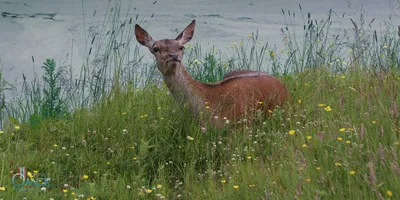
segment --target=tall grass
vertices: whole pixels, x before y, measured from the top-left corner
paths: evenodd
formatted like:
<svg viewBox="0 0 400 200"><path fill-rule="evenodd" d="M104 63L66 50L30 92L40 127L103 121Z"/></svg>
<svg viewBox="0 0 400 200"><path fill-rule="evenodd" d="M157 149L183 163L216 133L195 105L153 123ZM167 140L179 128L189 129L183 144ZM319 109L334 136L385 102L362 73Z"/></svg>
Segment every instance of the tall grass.
<svg viewBox="0 0 400 200"><path fill-rule="evenodd" d="M400 186L400 164L399 159L400 125L398 92L400 85L398 41L398 28L388 26L383 33L364 31L362 16L360 22L353 21L354 29L331 32L332 12L321 22L300 11L304 23L302 36L295 32L297 21L293 12L284 12L288 25L281 30L287 49L279 50L257 42L259 35L255 33L231 47L231 54L215 49L205 52L197 45L186 47L185 57L188 69L195 78L209 83L219 80L231 69L251 69L267 71L281 79L290 91L293 99L284 108L276 109L269 118L258 117L253 126L246 126L245 118L240 129L218 130L208 126L205 132L201 129L198 122L192 119L188 110L177 105L165 87L161 83L154 64L143 63L141 53L132 41L134 23L140 18L120 17L120 2L116 1L107 12L100 33L89 37L87 56L78 79L64 76L58 70L67 69L48 59L44 65L45 75L24 86L23 94L11 105L5 104L8 114L7 125L0 134L0 158L1 162L0 197L6 199L30 198L35 199L65 199L84 198L111 199L244 199L382 199L399 197L397 190ZM12 178L23 165L32 175L32 181L41 178L51 178L50 185L34 185L17 187ZM42 113L39 120L35 120L36 113Z"/></svg>

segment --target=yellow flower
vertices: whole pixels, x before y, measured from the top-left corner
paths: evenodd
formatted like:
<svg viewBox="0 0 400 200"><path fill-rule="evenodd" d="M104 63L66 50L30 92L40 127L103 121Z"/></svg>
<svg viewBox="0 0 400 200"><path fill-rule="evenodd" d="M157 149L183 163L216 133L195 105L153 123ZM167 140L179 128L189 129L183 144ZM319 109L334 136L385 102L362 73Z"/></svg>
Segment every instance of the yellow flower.
<svg viewBox="0 0 400 200"><path fill-rule="evenodd" d="M350 144L351 142L352 141L346 140L346 144Z"/></svg>
<svg viewBox="0 0 400 200"><path fill-rule="evenodd" d="M35 173L33 174L38 174L40 172L37 170L32 171Z"/></svg>
<svg viewBox="0 0 400 200"><path fill-rule="evenodd" d="M322 169L320 167L316 167L316 171L317 169L318 171Z"/></svg>
<svg viewBox="0 0 400 200"><path fill-rule="evenodd" d="M370 123L375 124L376 124L376 121L374 120Z"/></svg>
<svg viewBox="0 0 400 200"><path fill-rule="evenodd" d="M302 100L300 99L298 99L298 103L301 104L302 102Z"/></svg>
<svg viewBox="0 0 400 200"><path fill-rule="evenodd" d="M310 181L311 183L311 179L309 178L305 179L305 181L309 183Z"/></svg>
<svg viewBox="0 0 400 200"><path fill-rule="evenodd" d="M75 192L71 192L71 195L74 196L76 195Z"/></svg>
<svg viewBox="0 0 400 200"><path fill-rule="evenodd" d="M330 106L328 106L323 109L328 112L332 110Z"/></svg>
<svg viewBox="0 0 400 200"><path fill-rule="evenodd" d="M126 115L126 112L122 112L123 115Z"/></svg>
<svg viewBox="0 0 400 200"><path fill-rule="evenodd" d="M133 157L132 160L136 161L137 159L137 157Z"/></svg>
<svg viewBox="0 0 400 200"><path fill-rule="evenodd" d="M28 170L27 175L31 180L33 178L33 174L29 171Z"/></svg>
<svg viewBox="0 0 400 200"><path fill-rule="evenodd" d="M344 79L347 77L342 75L341 78Z"/></svg>
<svg viewBox="0 0 400 200"><path fill-rule="evenodd" d="M354 175L356 172L352 170L348 173L351 175Z"/></svg>
<svg viewBox="0 0 400 200"><path fill-rule="evenodd" d="M226 180L222 180L221 183L225 184L226 182Z"/></svg>
<svg viewBox="0 0 400 200"><path fill-rule="evenodd" d="M342 141L344 139L342 137L338 137L337 139L338 141Z"/></svg>
<svg viewBox="0 0 400 200"><path fill-rule="evenodd" d="M289 135L294 135L296 131L294 130L290 130L289 133Z"/></svg>
<svg viewBox="0 0 400 200"><path fill-rule="evenodd" d="M208 106L206 106L206 109L210 109L210 107Z"/></svg>
<svg viewBox="0 0 400 200"><path fill-rule="evenodd" d="M303 148L307 148L309 146L307 144L303 144L302 146Z"/></svg>
<svg viewBox="0 0 400 200"><path fill-rule="evenodd" d="M262 105L264 103L261 101L259 101L258 104Z"/></svg>
<svg viewBox="0 0 400 200"><path fill-rule="evenodd" d="M346 128L342 128L338 131L342 132L346 131Z"/></svg>
<svg viewBox="0 0 400 200"><path fill-rule="evenodd" d="M161 110L161 107L156 108L159 110Z"/></svg>
<svg viewBox="0 0 400 200"><path fill-rule="evenodd" d="M20 130L20 126L16 125L15 127L14 125L14 128L16 131Z"/></svg>
<svg viewBox="0 0 400 200"><path fill-rule="evenodd" d="M157 186L157 189L161 189L162 187L161 183L160 185L159 183Z"/></svg>
<svg viewBox="0 0 400 200"><path fill-rule="evenodd" d="M0 186L0 191L5 191L6 189L6 188L2 186L1 188Z"/></svg>
<svg viewBox="0 0 400 200"><path fill-rule="evenodd" d="M195 140L194 139L193 137L189 136L187 136L187 139L191 141Z"/></svg>
<svg viewBox="0 0 400 200"><path fill-rule="evenodd" d="M234 185L233 187L234 189L238 189L240 187L238 185Z"/></svg>
<svg viewBox="0 0 400 200"><path fill-rule="evenodd" d="M86 199L88 200L95 200L97 199L93 197L89 197L89 198Z"/></svg>
<svg viewBox="0 0 400 200"><path fill-rule="evenodd" d="M394 194L389 190L386 190L386 194L390 197Z"/></svg>
<svg viewBox="0 0 400 200"><path fill-rule="evenodd" d="M247 156L247 158L249 161L252 157L251 156Z"/></svg>
<svg viewBox="0 0 400 200"><path fill-rule="evenodd" d="M273 113L273 111L272 110L268 110L269 113Z"/></svg>
<svg viewBox="0 0 400 200"><path fill-rule="evenodd" d="M67 189L63 189L63 192L66 193L69 191Z"/></svg>
<svg viewBox="0 0 400 200"><path fill-rule="evenodd" d="M325 104L318 104L319 107L321 107L325 106Z"/></svg>
<svg viewBox="0 0 400 200"><path fill-rule="evenodd" d="M53 147L58 147L58 145L56 144L54 144Z"/></svg>
<svg viewBox="0 0 400 200"><path fill-rule="evenodd" d="M83 175L83 179L85 179L85 180L89 178L89 176L87 175Z"/></svg>
<svg viewBox="0 0 400 200"><path fill-rule="evenodd" d="M255 187L257 185L253 184L250 184L249 187Z"/></svg>
<svg viewBox="0 0 400 200"><path fill-rule="evenodd" d="M149 189L145 191L148 193L151 193L152 191L153 190Z"/></svg>
<svg viewBox="0 0 400 200"><path fill-rule="evenodd" d="M312 138L312 136L307 136L306 138L309 140L313 139Z"/></svg>
<svg viewBox="0 0 400 200"><path fill-rule="evenodd" d="M105 162L109 165L111 164L109 161Z"/></svg>
<svg viewBox="0 0 400 200"><path fill-rule="evenodd" d="M342 165L341 163L337 162L336 161L335 166L337 166L338 167Z"/></svg>

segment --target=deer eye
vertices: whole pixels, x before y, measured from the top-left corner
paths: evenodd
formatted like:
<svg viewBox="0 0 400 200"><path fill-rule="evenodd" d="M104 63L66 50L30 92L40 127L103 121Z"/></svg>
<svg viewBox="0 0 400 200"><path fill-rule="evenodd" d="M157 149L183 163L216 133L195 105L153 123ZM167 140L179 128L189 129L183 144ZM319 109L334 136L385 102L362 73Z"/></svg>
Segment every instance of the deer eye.
<svg viewBox="0 0 400 200"><path fill-rule="evenodd" d="M153 51L155 52L159 51L159 47L153 47Z"/></svg>
<svg viewBox="0 0 400 200"><path fill-rule="evenodd" d="M186 48L183 46L182 46L178 49L183 50Z"/></svg>

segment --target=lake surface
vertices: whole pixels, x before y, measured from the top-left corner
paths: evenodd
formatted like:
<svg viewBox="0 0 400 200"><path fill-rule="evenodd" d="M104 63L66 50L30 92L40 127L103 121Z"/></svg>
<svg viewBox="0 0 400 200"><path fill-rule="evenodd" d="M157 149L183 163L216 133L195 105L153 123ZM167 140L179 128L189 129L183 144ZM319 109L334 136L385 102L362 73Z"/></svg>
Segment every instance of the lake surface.
<svg viewBox="0 0 400 200"><path fill-rule="evenodd" d="M198 43L206 50L215 47L224 52L234 43L246 38L253 32L258 31L260 41L281 47L282 43L281 28L285 27L285 17L282 13L282 9L297 14L296 22L301 30L303 23L299 7L299 3L305 15L310 12L313 17L319 20L325 19L332 8L334 15L333 27L343 26L348 29L353 28L349 18L360 19L360 13L364 13L365 22L369 22L375 17L374 25L370 29L379 29L384 22L390 21L395 25L399 25L399 18L400 14L399 3L395 0L320 0L316 1L308 0L252 0L248 1L238 0L159 0L154 5L152 1L138 1L122 0L122 12L127 18L139 16L137 22L150 33L154 39L175 38L181 30L189 24L193 18L197 20L195 35L190 44ZM0 28L0 61L5 79L11 82L22 82L22 73L30 79L35 71L40 75L41 71L40 67L46 58L54 58L57 63L71 64L75 72L79 73L87 47L85 41L90 40L89 33L99 29L103 22L105 13L109 4L109 0L27 0L23 1L11 0L2 0L0 4ZM152 57L145 48L141 48L147 61L151 61ZM35 63L31 62L33 56ZM96 16L92 16L96 10ZM344 19L340 18L344 14Z"/></svg>

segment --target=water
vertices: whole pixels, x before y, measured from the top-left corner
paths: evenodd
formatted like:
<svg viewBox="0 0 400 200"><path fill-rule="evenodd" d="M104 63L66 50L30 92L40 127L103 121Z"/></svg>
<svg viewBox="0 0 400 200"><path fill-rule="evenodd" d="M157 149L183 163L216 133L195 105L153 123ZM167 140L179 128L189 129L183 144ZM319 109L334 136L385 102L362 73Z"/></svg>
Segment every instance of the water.
<svg viewBox="0 0 400 200"><path fill-rule="evenodd" d="M348 29L352 27L349 18L359 19L360 13L364 11L364 18L368 22L375 18L375 21L371 29L380 29L383 23L391 20L393 24L399 24L399 3L394 0L321 0L317 1L307 0L254 0L250 1L232 0L175 0L161 0L153 5L153 1L135 1L123 0L122 13L126 13L129 7L130 12L126 16L135 18L139 13L138 23L150 33L154 39L175 38L183 28L189 24L192 19L196 19L197 23L194 37L191 44L199 43L205 50L215 47L223 51L228 51L230 45L243 39L253 32L258 31L261 42L268 42L271 46L282 47L282 40L280 29L285 27L285 20L281 10L295 12L298 26L301 30L302 21L298 4L302 6L304 14L310 12L315 19L325 19L330 9L335 13L333 27L339 28L340 24ZM79 73L87 47L88 34L100 29L109 1L105 0L74 0L31 0L26 3L15 0L2 0L0 4L0 13L7 12L0 16L0 61L5 79L10 82L21 83L23 74L30 80L35 72L41 74L40 67L46 58L54 58L56 62L71 65L75 73ZM152 57L145 48L141 48L146 61L152 61ZM346 14L344 20L340 22L342 14ZM92 16L96 9L96 17Z"/></svg>

